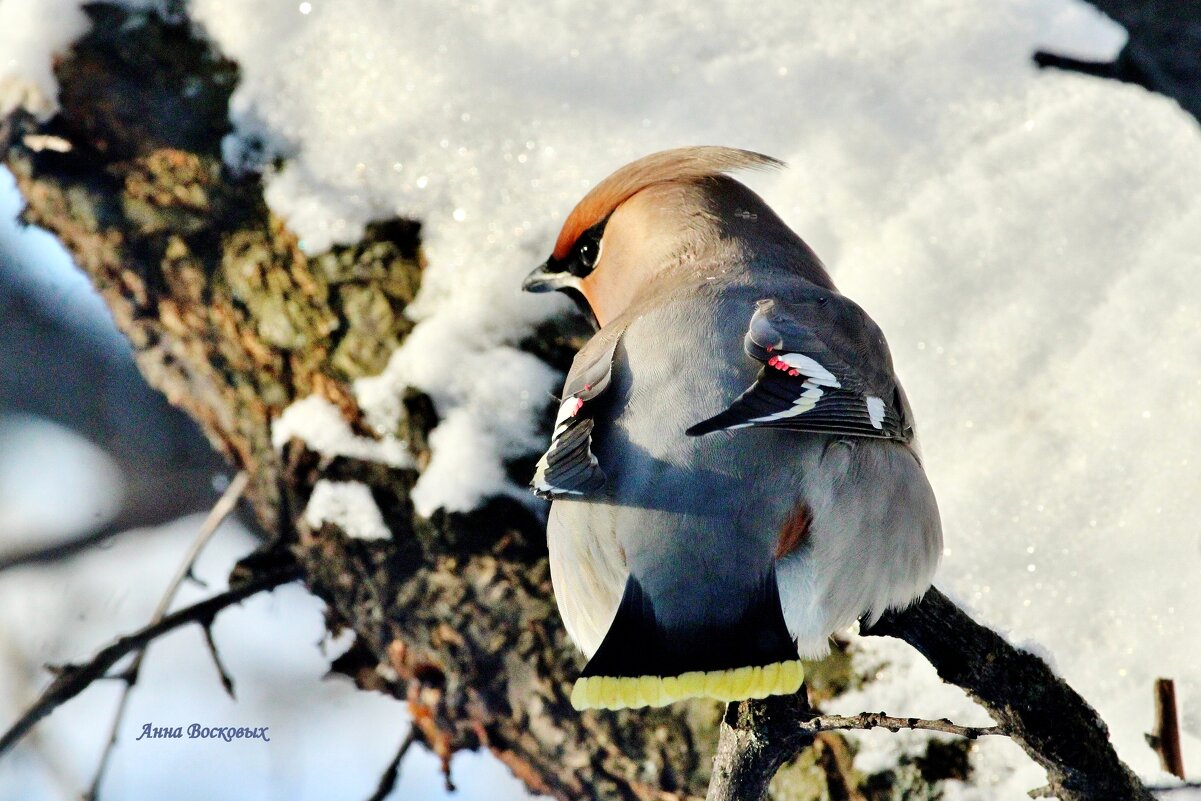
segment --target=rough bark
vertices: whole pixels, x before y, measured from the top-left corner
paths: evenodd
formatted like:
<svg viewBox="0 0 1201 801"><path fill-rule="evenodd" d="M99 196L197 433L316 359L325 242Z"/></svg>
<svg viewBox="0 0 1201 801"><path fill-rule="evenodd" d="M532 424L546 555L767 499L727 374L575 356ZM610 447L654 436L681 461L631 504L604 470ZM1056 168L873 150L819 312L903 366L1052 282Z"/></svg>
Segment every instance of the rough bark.
<svg viewBox="0 0 1201 801"><path fill-rule="evenodd" d="M409 699L424 742L443 756L458 748L488 747L531 789L559 798L671 799L702 796L708 786L722 710L712 702L652 711L574 713L566 695L582 661L567 640L553 604L541 522L516 502L497 500L470 514L416 515L408 498L417 473L349 459L323 459L296 442L277 452L270 443L270 423L293 400L317 393L332 401L361 433L368 435L348 382L379 371L411 327L402 311L421 283L419 225L398 219L373 225L362 243L310 258L264 204L258 179L232 176L222 168L219 148L237 67L212 53L183 23L98 3L88 7L96 25L57 66L63 113L44 126L25 118L10 122L0 148L28 203L26 218L58 235L102 293L149 381L199 423L213 446L253 478L248 496L273 543L238 568L239 580L297 561L310 588L329 603L331 627L350 626L359 637L356 646L334 666L363 685ZM766 740L754 731L783 720L754 703L731 707L723 733L719 788L759 787L807 741L780 728ZM313 487L321 477L368 483L394 537L389 542L350 540L331 525L311 532L299 520ZM801 798L861 798L843 743L825 732L790 776L813 783ZM523 345L556 366L565 367L576 341L566 323L549 325ZM410 393L399 435L421 450L437 416L428 398ZM61 137L70 149L38 149L30 135ZM1131 797L1073 794L1076 776L1063 775L1064 799ZM1029 748L1057 753L1067 746L1032 738ZM918 616L912 634L918 640L929 633ZM769 709L800 701L778 698ZM1103 730L1087 742L1106 742Z"/></svg>
<svg viewBox="0 0 1201 801"><path fill-rule="evenodd" d="M707 793L707 801L759 801L767 797L769 786L780 767L813 741L814 735L801 729L798 723L815 717L817 713L809 704L806 689L795 695L772 697L759 702L747 701L729 704L720 727L719 740L711 781Z"/></svg>

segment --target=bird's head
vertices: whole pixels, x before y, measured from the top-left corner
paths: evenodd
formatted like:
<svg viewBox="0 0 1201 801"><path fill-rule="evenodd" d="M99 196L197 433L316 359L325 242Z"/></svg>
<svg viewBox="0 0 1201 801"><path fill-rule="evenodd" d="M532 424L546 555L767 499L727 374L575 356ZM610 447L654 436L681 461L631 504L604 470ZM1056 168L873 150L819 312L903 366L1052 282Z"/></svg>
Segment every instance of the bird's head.
<svg viewBox="0 0 1201 801"><path fill-rule="evenodd" d="M664 271L705 250L728 233L737 205L779 221L756 194L724 174L732 170L781 167L781 162L764 155L726 147L702 146L661 151L625 165L596 185L569 213L549 258L526 278L522 288L531 292L561 291L569 295L603 327L627 308L646 284Z"/></svg>

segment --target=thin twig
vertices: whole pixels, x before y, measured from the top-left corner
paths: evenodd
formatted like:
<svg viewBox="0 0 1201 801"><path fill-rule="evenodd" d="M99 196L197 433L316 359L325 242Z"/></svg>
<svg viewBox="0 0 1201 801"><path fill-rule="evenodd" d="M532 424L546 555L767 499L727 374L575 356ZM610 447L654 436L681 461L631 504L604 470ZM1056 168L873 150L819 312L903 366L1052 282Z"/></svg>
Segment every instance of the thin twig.
<svg viewBox="0 0 1201 801"><path fill-rule="evenodd" d="M904 718L889 716L882 713L862 713L852 716L824 715L800 723L800 728L803 732L815 734L819 732L837 730L869 730L877 728L883 728L895 733L903 729L939 732L974 739L983 736L1008 734L1003 728L998 726L982 727L971 727L955 724L946 719L935 720L914 718Z"/></svg>
<svg viewBox="0 0 1201 801"><path fill-rule="evenodd" d="M302 572L299 565L291 565L266 573L217 595L167 615L158 622L119 638L96 654L91 661L83 665L65 667L34 704L0 738L0 757L13 747L35 724L88 687L94 681L104 676L119 660L165 634L189 623L210 624L219 612L261 592L272 589L300 578Z"/></svg>
<svg viewBox="0 0 1201 801"><path fill-rule="evenodd" d="M161 620L166 613L183 582L191 572L196 560L223 522L235 509L248 484L249 476L245 471L240 471L232 480L229 485L210 511L202 525L197 537L194 541L155 610L153 621Z"/></svg>
<svg viewBox="0 0 1201 801"><path fill-rule="evenodd" d="M218 653L212 634L212 626L204 626L203 631L204 637L207 648L223 688L230 699L236 700L233 681L228 671L225 667Z"/></svg>
<svg viewBox="0 0 1201 801"><path fill-rule="evenodd" d="M234 510L248 484L249 477L246 471L240 471L234 478L210 511L153 613L150 623L154 624L162 620L185 580L190 576L196 560L215 534L219 527ZM106 744L89 790L84 795L84 801L95 801L102 783L124 719L131 691L137 681L147 649L144 647L138 650L130 665L121 675L125 683L110 728ZM204 632L224 687L232 696L232 683L217 657L211 638L210 628L206 626Z"/></svg>
<svg viewBox="0 0 1201 801"><path fill-rule="evenodd" d="M375 792L369 797L368 801L384 801L395 787L399 776L399 768L407 752L418 739L418 732L416 726L411 726L392 761L387 768L382 776Z"/></svg>
<svg viewBox="0 0 1201 801"><path fill-rule="evenodd" d="M1122 80L1118 67L1114 61L1085 60L1040 50L1034 53L1033 60L1040 69L1051 68L1098 77Z"/></svg>

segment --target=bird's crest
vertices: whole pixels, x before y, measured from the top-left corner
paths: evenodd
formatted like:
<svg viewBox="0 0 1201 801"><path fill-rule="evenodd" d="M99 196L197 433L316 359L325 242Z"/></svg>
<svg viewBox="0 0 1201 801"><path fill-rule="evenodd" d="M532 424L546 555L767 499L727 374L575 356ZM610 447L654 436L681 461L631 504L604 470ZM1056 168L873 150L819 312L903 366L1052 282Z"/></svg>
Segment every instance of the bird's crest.
<svg viewBox="0 0 1201 801"><path fill-rule="evenodd" d="M741 169L768 169L784 167L783 162L768 156L749 151L718 146L695 146L657 152L625 165L600 182L581 199L565 222L554 247L553 258L562 259L568 255L579 237L592 226L604 219L626 200L649 186L670 181L685 182L694 181Z"/></svg>

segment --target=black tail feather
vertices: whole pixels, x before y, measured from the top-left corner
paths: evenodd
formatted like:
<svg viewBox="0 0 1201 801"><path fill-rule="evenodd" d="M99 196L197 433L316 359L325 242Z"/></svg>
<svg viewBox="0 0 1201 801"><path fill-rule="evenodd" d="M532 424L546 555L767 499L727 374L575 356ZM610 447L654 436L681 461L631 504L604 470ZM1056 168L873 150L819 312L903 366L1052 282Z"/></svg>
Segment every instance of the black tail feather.
<svg viewBox="0 0 1201 801"><path fill-rule="evenodd" d="M701 620L686 629L668 629L658 621L653 600L633 575L629 577L616 615L601 645L586 666L580 677L605 676L612 677L677 676L694 671L719 671L768 665L797 659L797 651L785 623L773 568L764 578L757 593L747 604L744 613L735 621L722 624Z"/></svg>

